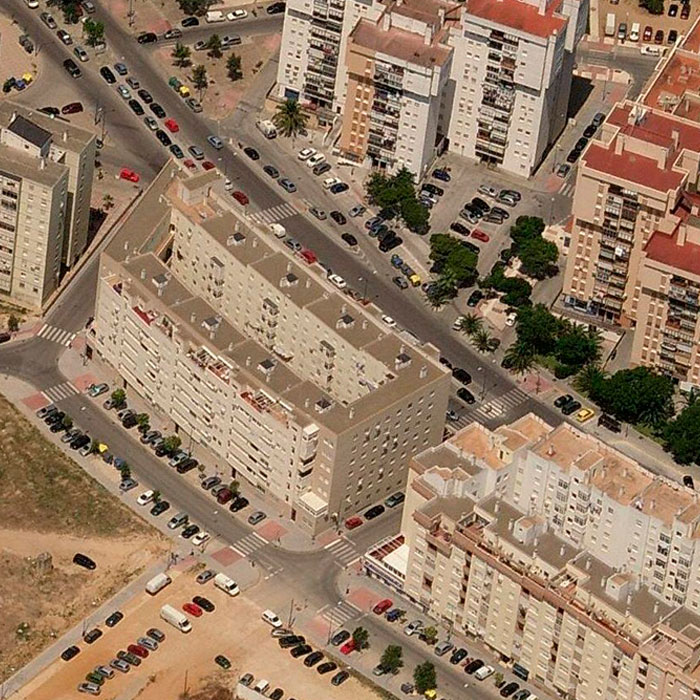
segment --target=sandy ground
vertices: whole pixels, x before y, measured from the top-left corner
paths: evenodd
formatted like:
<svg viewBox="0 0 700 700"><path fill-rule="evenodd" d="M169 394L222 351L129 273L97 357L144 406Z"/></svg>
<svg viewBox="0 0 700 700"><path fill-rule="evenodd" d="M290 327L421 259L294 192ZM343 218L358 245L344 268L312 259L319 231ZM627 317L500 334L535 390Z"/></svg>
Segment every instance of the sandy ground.
<svg viewBox="0 0 700 700"><path fill-rule="evenodd" d="M60 700L76 697L76 686L95 665L109 662L118 650L125 647L152 626L156 626L166 634L166 640L138 667L125 674L118 673L103 686L101 697L123 700L159 700L181 698L185 688L191 695L208 687L233 689L241 674L251 672L257 679L265 677L272 687L283 687L286 698L293 697L309 700L354 700L377 697L352 678L337 688L330 685L331 674L321 676L313 669L306 668L301 661L294 659L270 637L270 627L260 619L261 610L242 595L232 599L209 583L202 586L196 584L194 573L186 572L174 579L174 583L152 598L145 593L133 599L132 604L123 608L124 620L89 647L82 645L82 652L69 663L58 660L15 696L18 700ZM207 596L216 606L216 610L198 619L192 618L193 631L185 636L158 618L160 607L167 602L177 608L197 594ZM214 664L216 654L224 654L233 663L230 671L223 671Z"/></svg>
<svg viewBox="0 0 700 700"><path fill-rule="evenodd" d="M2 40L0 44L0 86L9 77L19 78L26 72L30 72L36 77L41 66L41 62L36 54L28 54L18 43L19 36L23 33L22 29L5 14L0 14L0 36ZM13 89L10 93L6 94L0 91L0 99L10 99L19 93ZM26 89L31 90L33 86L30 86ZM32 38L35 44L37 42Z"/></svg>

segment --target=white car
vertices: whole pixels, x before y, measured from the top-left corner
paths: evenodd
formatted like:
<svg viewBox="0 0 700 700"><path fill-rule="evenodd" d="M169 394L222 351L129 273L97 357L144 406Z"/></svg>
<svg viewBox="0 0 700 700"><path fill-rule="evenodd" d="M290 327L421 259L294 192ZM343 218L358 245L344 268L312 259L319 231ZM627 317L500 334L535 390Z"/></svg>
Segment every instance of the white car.
<svg viewBox="0 0 700 700"><path fill-rule="evenodd" d="M192 545L199 546L207 542L210 538L209 533L205 532L200 532L193 536L192 541Z"/></svg>
<svg viewBox="0 0 700 700"><path fill-rule="evenodd" d="M145 506L153 501L154 494L154 490L147 490L140 495L137 499L137 504L141 506Z"/></svg>
<svg viewBox="0 0 700 700"><path fill-rule="evenodd" d="M516 321L517 315L515 312L512 312L507 315L505 322L505 325L510 327L514 326Z"/></svg>
<svg viewBox="0 0 700 700"><path fill-rule="evenodd" d="M236 9L226 14L227 21L233 21L243 19L248 16L248 11L241 9Z"/></svg>
<svg viewBox="0 0 700 700"><path fill-rule="evenodd" d="M26 5L31 9L37 9L39 6L38 0L25 0Z"/></svg>
<svg viewBox="0 0 700 700"><path fill-rule="evenodd" d="M307 160L316 154L316 149L308 147L301 150L298 154L298 159L302 161L306 161Z"/></svg>
<svg viewBox="0 0 700 700"><path fill-rule="evenodd" d="M268 609L263 612L261 616L264 621L276 629L282 627L282 622L278 616L272 611Z"/></svg>
<svg viewBox="0 0 700 700"><path fill-rule="evenodd" d="M396 322L392 317L387 315L383 315L382 320L388 327L393 328L396 326Z"/></svg>
<svg viewBox="0 0 700 700"><path fill-rule="evenodd" d="M330 189L333 185L338 184L342 181L339 178L335 177L329 177L324 180L322 184L325 190L326 189Z"/></svg>
<svg viewBox="0 0 700 700"><path fill-rule="evenodd" d="M326 159L324 155L320 153L316 153L306 160L307 167L312 168L324 162Z"/></svg>
<svg viewBox="0 0 700 700"><path fill-rule="evenodd" d="M341 290L345 289L347 286L347 284L343 278L339 275L335 274L330 274L328 279L335 287Z"/></svg>
<svg viewBox="0 0 700 700"><path fill-rule="evenodd" d="M131 94L129 90L124 85L120 85L116 88L119 94L123 99L127 100L131 98Z"/></svg>

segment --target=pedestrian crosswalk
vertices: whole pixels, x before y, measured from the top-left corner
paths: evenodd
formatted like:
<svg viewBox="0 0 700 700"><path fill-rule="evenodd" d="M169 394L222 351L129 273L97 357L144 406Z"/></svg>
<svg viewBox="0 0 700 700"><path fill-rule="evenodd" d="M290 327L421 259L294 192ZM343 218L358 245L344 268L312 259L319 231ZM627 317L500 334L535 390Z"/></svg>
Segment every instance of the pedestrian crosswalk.
<svg viewBox="0 0 700 700"><path fill-rule="evenodd" d="M570 181L563 183L559 190L559 194L564 195L562 196L568 197L572 195L575 187L575 183Z"/></svg>
<svg viewBox="0 0 700 700"><path fill-rule="evenodd" d="M260 566L265 572L262 576L264 580L268 580L275 576L279 575L284 569L275 558L273 552L267 553L264 551L256 551L251 559L255 566Z"/></svg>
<svg viewBox="0 0 700 700"><path fill-rule="evenodd" d="M286 218L297 215L299 213L291 203L286 202L248 215L249 220L256 224L270 224L278 222Z"/></svg>
<svg viewBox="0 0 700 700"><path fill-rule="evenodd" d="M461 414L459 420L451 423L451 425L457 428L461 428L473 421L481 421L496 418L506 413L510 410L521 404L529 398L528 394L516 387L507 392Z"/></svg>
<svg viewBox="0 0 700 700"><path fill-rule="evenodd" d="M267 544L269 543L256 532L251 532L230 546L232 550L245 557L251 554Z"/></svg>
<svg viewBox="0 0 700 700"><path fill-rule="evenodd" d="M44 390L42 393L47 399L53 403L57 403L62 400L79 393L78 391L70 382L66 381Z"/></svg>
<svg viewBox="0 0 700 700"><path fill-rule="evenodd" d="M67 331L48 324L44 324L37 334L38 336L43 338L46 340L58 343L67 347L69 347L76 334L73 332Z"/></svg>
<svg viewBox="0 0 700 700"><path fill-rule="evenodd" d="M337 562L346 567L353 563L359 559L359 554L350 541L349 541L342 537L341 537L326 545L324 549L330 553Z"/></svg>
<svg viewBox="0 0 700 700"><path fill-rule="evenodd" d="M362 612L358 607L347 601L340 601L334 605L328 605L319 610L320 615L332 625L332 629L339 627L351 620L357 618Z"/></svg>

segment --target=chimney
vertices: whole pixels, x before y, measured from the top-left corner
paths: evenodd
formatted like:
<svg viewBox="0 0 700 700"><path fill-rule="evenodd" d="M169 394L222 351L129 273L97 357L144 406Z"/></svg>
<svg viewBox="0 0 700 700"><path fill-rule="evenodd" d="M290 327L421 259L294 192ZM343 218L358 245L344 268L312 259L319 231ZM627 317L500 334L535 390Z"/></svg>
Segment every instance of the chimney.
<svg viewBox="0 0 700 700"><path fill-rule="evenodd" d="M255 248L257 247L258 243L258 239L254 237L252 243L252 247Z"/></svg>
<svg viewBox="0 0 700 700"><path fill-rule="evenodd" d="M590 558L586 560L585 567L586 571L588 571L590 570L591 562Z"/></svg>
<svg viewBox="0 0 700 700"><path fill-rule="evenodd" d="M341 309L341 315L345 315L347 312L347 308L346 304L342 304Z"/></svg>
<svg viewBox="0 0 700 700"><path fill-rule="evenodd" d="M308 397L306 399L305 397L304 404L305 408L309 409L310 401Z"/></svg>
<svg viewBox="0 0 700 700"><path fill-rule="evenodd" d="M190 317L190 323L195 323L196 319L196 314L195 312L191 312Z"/></svg>
<svg viewBox="0 0 700 700"><path fill-rule="evenodd" d="M560 557L563 557L565 553L565 547L563 544L560 548L560 553L559 551Z"/></svg>
<svg viewBox="0 0 700 700"><path fill-rule="evenodd" d="M427 375L427 366L422 364L419 375L420 379L425 379Z"/></svg>
<svg viewBox="0 0 700 700"><path fill-rule="evenodd" d="M497 499L494 505L494 513L498 513L500 508L500 504L498 500Z"/></svg>
<svg viewBox="0 0 700 700"><path fill-rule="evenodd" d="M67 131L64 131L62 135L63 141L66 142L67 142L68 138L68 135Z"/></svg>
<svg viewBox="0 0 700 700"><path fill-rule="evenodd" d="M287 262L286 271L287 273L291 272L292 266L292 262L290 261Z"/></svg>
<svg viewBox="0 0 700 700"><path fill-rule="evenodd" d="M41 157L40 160L39 166L41 170L44 170L46 166L46 162L45 158Z"/></svg>
<svg viewBox="0 0 700 700"><path fill-rule="evenodd" d="M250 367L251 365L251 361L252 361L250 356L247 356L246 361L246 367Z"/></svg>
<svg viewBox="0 0 700 700"><path fill-rule="evenodd" d="M674 150L677 150L679 146L679 141L680 137L679 132L677 129L673 129L672 132L672 138Z"/></svg>
<svg viewBox="0 0 700 700"><path fill-rule="evenodd" d="M614 151L616 155L621 155L624 149L624 145L622 137L619 135L615 138L615 142Z"/></svg>
<svg viewBox="0 0 700 700"><path fill-rule="evenodd" d="M141 280L145 280L146 278L146 269L144 268L142 268L140 274L140 278Z"/></svg>
<svg viewBox="0 0 700 700"><path fill-rule="evenodd" d="M382 31L389 31L391 27L391 17L389 12L385 12L382 18ZM401 5L402 0L397 0L397 6Z"/></svg>
<svg viewBox="0 0 700 700"><path fill-rule="evenodd" d="M658 612L659 608L659 602L657 601L655 601L653 611L653 612L655 616Z"/></svg>
<svg viewBox="0 0 700 700"><path fill-rule="evenodd" d="M553 445L553 444L550 443L546 452L547 456L551 457L555 455L556 451Z"/></svg>
<svg viewBox="0 0 700 700"><path fill-rule="evenodd" d="M354 418L355 413L355 409L354 407L350 407L349 412L349 418L352 419Z"/></svg>

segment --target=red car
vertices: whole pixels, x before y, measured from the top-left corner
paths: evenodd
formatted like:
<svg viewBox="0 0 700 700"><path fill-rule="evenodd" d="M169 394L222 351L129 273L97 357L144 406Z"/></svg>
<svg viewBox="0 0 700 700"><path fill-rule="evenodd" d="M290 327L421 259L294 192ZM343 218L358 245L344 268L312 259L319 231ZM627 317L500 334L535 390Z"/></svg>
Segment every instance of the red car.
<svg viewBox="0 0 700 700"><path fill-rule="evenodd" d="M191 159L185 159L183 162L184 166L188 168L190 170L196 170L197 167L195 162Z"/></svg>
<svg viewBox="0 0 700 700"><path fill-rule="evenodd" d="M201 608L197 605L193 603L189 602L182 606L183 611L188 613L197 618L202 616L203 612Z"/></svg>
<svg viewBox="0 0 700 700"><path fill-rule="evenodd" d="M77 113L82 112L84 108L81 102L75 102L64 105L61 109L61 113L64 115L69 114L73 114Z"/></svg>
<svg viewBox="0 0 700 700"><path fill-rule="evenodd" d="M120 178L134 183L138 183L141 177L134 171L127 168L122 168L120 172Z"/></svg>
<svg viewBox="0 0 700 700"><path fill-rule="evenodd" d="M345 525L346 529L351 530L357 528L363 524L363 519L358 516L354 516L349 518L345 521Z"/></svg>
<svg viewBox="0 0 700 700"><path fill-rule="evenodd" d="M378 615L382 615L391 608L393 604L392 600L388 599L383 599L376 604L373 609L373 612Z"/></svg>
<svg viewBox="0 0 700 700"><path fill-rule="evenodd" d="M643 41L648 42L652 40L653 32L653 28L649 25L647 25L644 30L643 35Z"/></svg>
<svg viewBox="0 0 700 700"><path fill-rule="evenodd" d="M317 262L317 258L316 254L312 251L308 249L301 250L300 256L306 263L311 264Z"/></svg>
<svg viewBox="0 0 700 700"><path fill-rule="evenodd" d="M173 118L169 118L164 121L164 124L168 130L172 133L177 133L179 130L179 125Z"/></svg>
<svg viewBox="0 0 700 700"><path fill-rule="evenodd" d="M149 654L148 650L144 647L138 644L131 644L127 647L127 651L141 658L146 658Z"/></svg>
<svg viewBox="0 0 700 700"><path fill-rule="evenodd" d="M489 242L490 238L487 234L476 229L471 232L471 237L485 243Z"/></svg>
<svg viewBox="0 0 700 700"><path fill-rule="evenodd" d="M241 204L245 206L249 204L249 198L244 192L240 191L232 191L232 197Z"/></svg>
<svg viewBox="0 0 700 700"><path fill-rule="evenodd" d="M662 30L657 30L657 31L654 38L654 43L658 45L663 43L664 35L664 31Z"/></svg>
<svg viewBox="0 0 700 700"><path fill-rule="evenodd" d="M202 167L203 169L208 171L209 170L215 169L215 164L210 161L206 160L202 162Z"/></svg>
<svg viewBox="0 0 700 700"><path fill-rule="evenodd" d="M356 647L354 639L350 638L349 640L342 645L340 649L341 653L345 655L349 655L353 651L354 651Z"/></svg>

